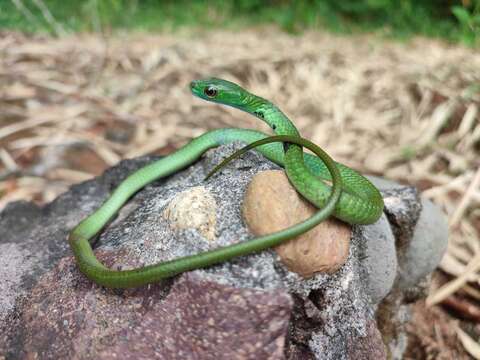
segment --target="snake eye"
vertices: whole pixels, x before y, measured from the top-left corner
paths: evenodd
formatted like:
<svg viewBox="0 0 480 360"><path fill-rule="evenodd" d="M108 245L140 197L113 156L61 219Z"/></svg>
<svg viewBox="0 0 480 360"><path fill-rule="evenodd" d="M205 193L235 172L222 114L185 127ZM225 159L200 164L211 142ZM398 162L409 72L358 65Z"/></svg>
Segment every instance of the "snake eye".
<svg viewBox="0 0 480 360"><path fill-rule="evenodd" d="M207 87L205 87L204 92L205 95L211 98L215 97L217 94L217 89L211 86Z"/></svg>

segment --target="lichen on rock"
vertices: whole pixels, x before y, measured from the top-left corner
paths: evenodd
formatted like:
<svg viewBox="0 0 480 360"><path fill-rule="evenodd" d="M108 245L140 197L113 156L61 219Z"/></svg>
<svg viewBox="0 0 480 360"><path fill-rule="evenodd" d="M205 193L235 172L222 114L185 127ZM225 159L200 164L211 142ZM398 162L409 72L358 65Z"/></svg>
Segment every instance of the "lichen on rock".
<svg viewBox="0 0 480 360"><path fill-rule="evenodd" d="M177 194L169 203L164 210L163 215L173 229L196 229L206 238L211 241L215 240L216 220L216 203L214 197L202 186L196 186Z"/></svg>

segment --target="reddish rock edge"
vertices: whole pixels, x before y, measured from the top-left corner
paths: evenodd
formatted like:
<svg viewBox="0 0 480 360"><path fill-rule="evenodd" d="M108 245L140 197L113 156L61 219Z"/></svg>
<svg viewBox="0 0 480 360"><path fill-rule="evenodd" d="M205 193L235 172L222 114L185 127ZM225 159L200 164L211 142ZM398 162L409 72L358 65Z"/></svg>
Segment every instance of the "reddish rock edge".
<svg viewBox="0 0 480 360"><path fill-rule="evenodd" d="M29 325L24 329L24 353L18 355L25 358L116 359L202 359L217 358L240 359L283 359L285 342L293 300L286 291L278 290L269 291L235 288L203 279L192 273L183 274L173 282L168 281L138 289L123 291L116 291L100 288L83 277L76 268L71 257L61 260L56 268L41 279L23 305L22 322ZM111 254L104 253L102 257L107 263Z"/></svg>

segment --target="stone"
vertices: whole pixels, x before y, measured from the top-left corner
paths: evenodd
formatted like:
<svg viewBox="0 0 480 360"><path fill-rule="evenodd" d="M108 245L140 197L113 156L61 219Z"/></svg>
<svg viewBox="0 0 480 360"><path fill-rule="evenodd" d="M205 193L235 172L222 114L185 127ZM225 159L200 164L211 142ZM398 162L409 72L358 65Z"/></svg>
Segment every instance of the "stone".
<svg viewBox="0 0 480 360"><path fill-rule="evenodd" d="M349 338L348 350L348 359L369 359L373 360L380 359L387 359L387 353L386 348L382 340L381 334L375 322L376 321L370 321L366 327L366 336L359 338L353 337Z"/></svg>
<svg viewBox="0 0 480 360"><path fill-rule="evenodd" d="M407 186L402 186L391 181L375 177L369 178L382 192L385 203L385 212L389 220L390 225L395 236L398 262L398 269L393 287L390 292L379 305L376 316L378 325L389 351L390 358L401 360L407 348L407 335L406 328L412 315L410 304L427 296L430 282L430 275L439 263L447 248L448 242L448 224L444 215L438 207L428 200L421 198L415 188Z"/></svg>
<svg viewBox="0 0 480 360"><path fill-rule="evenodd" d="M242 288L235 288L192 276L184 273L176 282L162 303L157 303L148 313L143 315L141 323L137 326L135 332L125 330L121 332L113 345L99 354L101 359L150 359L158 357L169 359L209 358L242 359L284 359L283 353L292 305L291 296L284 290L265 291Z"/></svg>
<svg viewBox="0 0 480 360"><path fill-rule="evenodd" d="M397 283L403 290L411 289L414 285L425 283L424 278L436 268L440 262L447 249L449 232L446 216L439 207L426 198L421 198L414 188L402 186L394 182L376 177L368 177L384 194L386 210L393 230L397 232L399 269ZM402 196L397 196L400 191Z"/></svg>
<svg viewBox="0 0 480 360"><path fill-rule="evenodd" d="M4 296L0 304L0 354L8 358L150 358L195 358L199 352L203 358L223 358L324 359L385 358L385 344L392 345L379 318L379 309L387 309L385 319L395 318L397 308L382 306L392 297L401 304L403 298L402 289L391 289L391 274L398 274L396 263L391 260L400 249L395 249L395 240L386 216L377 224L353 227L346 262L333 273L317 273L308 279L288 270L274 250L244 256L206 269L200 269L144 287L125 290L108 290L94 284L79 272L66 241L68 232L82 219L100 206L118 184L135 170L155 161L159 157L144 157L121 162L99 177L75 186L52 202L41 207L28 203L13 203L0 213L0 286ZM168 178L154 182L135 194L100 234L95 245L95 253L106 266L113 268L133 268L190 255L247 240L253 237L242 218L241 204L248 185L256 173L279 168L256 153L249 152L207 181L202 180L215 164L243 145L235 143L209 151L196 163ZM202 212L212 214L215 207L215 224L205 215L189 224L188 206L177 206L195 194L199 195ZM408 227L391 224L397 227L395 236L407 238L401 231ZM399 201L404 192L398 191L390 195ZM382 270L386 273L381 281L373 283ZM208 239L214 228L215 240Z"/></svg>
<svg viewBox="0 0 480 360"><path fill-rule="evenodd" d="M397 246L399 249L408 247L409 242L412 238L418 220L422 209L422 205L417 191L414 187L406 186L398 186L395 188L382 190L382 194L385 206L384 211L388 219L397 240Z"/></svg>
<svg viewBox="0 0 480 360"><path fill-rule="evenodd" d="M447 249L449 233L448 223L445 214L441 211L439 207L426 198L421 199L422 210L419 218L414 230L409 246L406 247L402 257L402 265L398 280L399 286L403 289L409 289L422 282L424 278L433 272L440 262Z"/></svg>
<svg viewBox="0 0 480 360"><path fill-rule="evenodd" d="M397 254L395 246L395 238L385 215L383 215L376 223L361 227L357 227L355 231L360 231L364 240L362 262L364 270L361 275L365 285L365 290L369 296L372 303L377 304L386 297L392 288L396 279L398 269Z"/></svg>
<svg viewBox="0 0 480 360"><path fill-rule="evenodd" d="M294 225L310 217L319 210L302 198L290 183L284 172L280 170L269 170L256 174L248 186L243 203L243 215L248 227L253 234L260 236L279 231ZM336 219L328 219L310 231L275 248L281 260L289 270L297 273L306 278L310 277L319 272L332 273L339 269L346 261L348 256L351 233L351 226Z"/></svg>
<svg viewBox="0 0 480 360"><path fill-rule="evenodd" d="M283 359L283 351L292 304L289 293L282 289L267 291L232 287L196 277L191 274L182 274L173 285L168 281L142 288L118 292L94 286L87 280L79 275L74 260L68 256L52 271L42 278L23 305L21 321L28 325L22 334L22 350L13 357L36 358L154 359L225 358L262 358ZM112 254L102 253L102 259L108 263ZM129 256L124 252L120 257Z"/></svg>

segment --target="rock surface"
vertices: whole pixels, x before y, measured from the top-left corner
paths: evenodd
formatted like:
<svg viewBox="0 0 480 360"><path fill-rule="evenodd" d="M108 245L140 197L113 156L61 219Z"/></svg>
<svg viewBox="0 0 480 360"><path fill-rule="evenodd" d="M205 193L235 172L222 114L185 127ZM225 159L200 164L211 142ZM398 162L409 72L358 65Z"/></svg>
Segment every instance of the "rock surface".
<svg viewBox="0 0 480 360"><path fill-rule="evenodd" d="M361 233L364 243L362 258L363 258L363 271L360 275L364 278L365 290L373 304L378 304L390 291L396 278L398 269L398 265L395 244L395 238L386 217L382 216L377 222L371 225L362 227L357 227L356 231Z"/></svg>
<svg viewBox="0 0 480 360"><path fill-rule="evenodd" d="M377 311L377 322L382 332L384 341L387 345L390 359L401 360L407 345L406 325L410 319L411 313L409 304L427 296L430 280L430 274L436 268L447 248L448 242L448 225L445 217L440 210L430 200L420 198L415 188L409 187L403 187L393 182L379 178L373 177L369 179L383 192L386 209L386 213L396 238L398 269L393 286L388 295L384 298Z"/></svg>
<svg viewBox="0 0 480 360"><path fill-rule="evenodd" d="M404 289L412 288L417 285L437 267L447 249L448 243L448 223L446 217L437 206L427 199L421 199L422 210L410 242L406 248L402 255L402 268L399 279L399 285Z"/></svg>
<svg viewBox="0 0 480 360"><path fill-rule="evenodd" d="M287 270L273 250L247 256L211 268L198 270L153 285L125 291L106 290L90 282L78 272L66 242L67 233L81 219L98 207L121 180L134 170L155 159L147 157L122 162L99 178L80 184L42 208L26 203L13 203L0 214L0 265L0 290L3 296L0 306L0 354L8 358L71 358L76 359L149 358L189 359L206 358L339 359L381 359L386 357L385 343L389 345L377 311L396 289L393 279L398 279L394 234L404 239L405 248L409 248L408 234L415 238L416 215L412 213L410 224L403 224L392 231L386 217L376 224L353 228L349 253L344 265L332 274L319 274L307 279ZM257 154L250 152L207 182L203 182L204 176L219 160L240 146L233 144L208 152L202 160L171 177L151 184L134 196L97 240L96 255L108 266L115 268L131 268L192 254L251 238L241 216L241 203L248 184L256 172L278 168ZM204 215L192 220L181 200L186 198L195 199ZM404 197L400 187L394 196ZM387 209L394 215L395 207Z"/></svg>
<svg viewBox="0 0 480 360"><path fill-rule="evenodd" d="M448 241L448 223L446 217L439 208L428 199L420 198L415 189L401 186L391 181L375 177L370 177L371 181L384 193L386 208L393 229L397 231L397 243L399 262L398 286L405 290L416 286L437 267L447 249ZM395 194L396 190L402 192L401 201ZM409 214L415 214L415 216L409 218ZM416 217L415 226L411 226Z"/></svg>

